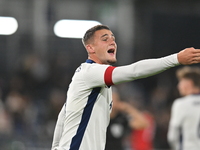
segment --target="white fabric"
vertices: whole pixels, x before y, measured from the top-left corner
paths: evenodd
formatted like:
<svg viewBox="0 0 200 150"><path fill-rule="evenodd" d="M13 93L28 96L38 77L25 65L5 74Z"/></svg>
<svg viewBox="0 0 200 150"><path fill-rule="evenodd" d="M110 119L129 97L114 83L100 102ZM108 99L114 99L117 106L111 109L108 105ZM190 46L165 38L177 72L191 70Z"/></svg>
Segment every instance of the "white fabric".
<svg viewBox="0 0 200 150"><path fill-rule="evenodd" d="M63 132L64 123L65 113L65 106L64 104L58 116L58 118L55 129L54 134L53 140L52 147L53 150L57 150L56 149L59 145L60 140Z"/></svg>
<svg viewBox="0 0 200 150"><path fill-rule="evenodd" d="M172 147L175 150L200 150L200 95L190 95L185 97L175 100L172 106L170 124L169 123L168 139L169 143ZM182 135L182 142L180 142L180 135Z"/></svg>
<svg viewBox="0 0 200 150"><path fill-rule="evenodd" d="M109 65L104 65L93 63L82 63L80 67L76 71L69 86L69 88L67 93L66 108L61 110L61 114L62 114L65 109L65 116L59 115L57 123L55 130L54 138L52 146L52 150L104 150L106 139L106 133L107 127L109 123L110 118L110 114L112 106L112 97L111 89L105 83L104 78L105 72ZM142 78L158 73L167 69L175 66L179 64L177 58L177 54L157 59L153 59L145 60L126 66L116 67L111 75L114 84L130 81L135 79ZM63 125L60 125L60 120L64 120ZM90 96L92 92L94 95Z"/></svg>
<svg viewBox="0 0 200 150"><path fill-rule="evenodd" d="M179 64L178 60L177 59L177 54L173 54L165 57L154 59L150 59L142 60L132 64L125 66L117 67L113 72L113 82L116 84L124 82L131 81L136 79L143 78L156 74L157 74L171 67L173 67Z"/></svg>
<svg viewBox="0 0 200 150"><path fill-rule="evenodd" d="M70 144L74 143L72 140L77 133L78 128L82 126L80 123L84 112L92 111L88 123L86 120L87 126L80 144L79 150L103 150L105 145L105 139L106 131L109 121L109 116L111 109L111 89L106 86L104 82L104 73L109 65L101 65L94 63L93 64L83 63L76 71L73 77L67 93L66 109L65 110L66 112L63 131L58 147L54 146L53 145L52 149L57 150L63 150L61 149L69 150L72 145ZM90 100L89 96L94 88L99 87L101 88L94 102L95 103L93 107L86 110L85 107ZM59 136L53 140L59 139ZM90 115L89 112L86 116ZM62 130L61 128L56 130ZM60 134L60 131L56 132ZM80 138L80 135L76 138ZM75 141L75 145L77 145L76 143ZM57 142L52 142L55 143Z"/></svg>

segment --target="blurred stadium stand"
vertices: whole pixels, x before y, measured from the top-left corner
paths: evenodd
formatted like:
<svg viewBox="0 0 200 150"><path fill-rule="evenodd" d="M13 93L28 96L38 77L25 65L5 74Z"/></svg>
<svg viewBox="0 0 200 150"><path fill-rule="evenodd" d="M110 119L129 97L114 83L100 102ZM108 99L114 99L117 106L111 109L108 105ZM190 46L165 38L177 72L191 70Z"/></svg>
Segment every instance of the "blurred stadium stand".
<svg viewBox="0 0 200 150"><path fill-rule="evenodd" d="M58 20L65 19L96 20L110 27L115 34L118 45L118 61L116 65L125 65L145 58L160 57L177 52L187 47L192 47L200 48L200 29L200 1L172 0L109 0L105 1L97 0L59 0L55 1L49 0L0 0L0 16L10 16L15 18L18 22L18 30L12 35L0 35L0 140L0 149L5 150L45 150L50 149L52 140L53 133L57 117L62 105L65 101L67 88L76 67L88 57L86 53L80 39L69 39L56 37L53 31L53 27ZM157 125L154 143L155 150L168 150L169 146L166 139L171 104L178 95L176 88L176 81L174 73L177 68L174 68L155 76L131 82L131 87L130 96L136 100L141 98L145 105L149 106L149 110L154 114ZM121 85L122 95L127 92L126 85ZM139 98L136 96L139 92ZM138 93L131 90L139 91Z"/></svg>

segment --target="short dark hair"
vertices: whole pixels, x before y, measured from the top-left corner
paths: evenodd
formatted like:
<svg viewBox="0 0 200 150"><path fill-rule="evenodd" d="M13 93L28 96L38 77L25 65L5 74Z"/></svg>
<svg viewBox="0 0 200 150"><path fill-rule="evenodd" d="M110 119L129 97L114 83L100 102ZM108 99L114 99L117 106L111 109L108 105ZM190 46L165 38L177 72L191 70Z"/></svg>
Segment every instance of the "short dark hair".
<svg viewBox="0 0 200 150"><path fill-rule="evenodd" d="M187 66L183 67L177 70L176 75L179 80L183 79L183 78L192 80L192 81L196 87L200 88L200 68L198 67L192 67Z"/></svg>
<svg viewBox="0 0 200 150"><path fill-rule="evenodd" d="M93 38L94 33L99 30L105 29L110 30L108 26L104 25L97 25L87 30L85 34L82 39L82 41L84 45L88 44L88 41L92 38Z"/></svg>

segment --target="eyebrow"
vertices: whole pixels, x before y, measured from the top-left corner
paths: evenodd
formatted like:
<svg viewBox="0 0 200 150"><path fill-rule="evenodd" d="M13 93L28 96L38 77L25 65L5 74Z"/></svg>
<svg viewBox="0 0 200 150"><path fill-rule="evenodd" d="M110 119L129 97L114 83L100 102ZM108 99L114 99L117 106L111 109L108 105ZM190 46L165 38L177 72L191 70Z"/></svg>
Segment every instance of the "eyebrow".
<svg viewBox="0 0 200 150"><path fill-rule="evenodd" d="M107 34L105 34L100 37L102 38L106 36L110 36ZM111 36L115 37L114 34L111 34Z"/></svg>

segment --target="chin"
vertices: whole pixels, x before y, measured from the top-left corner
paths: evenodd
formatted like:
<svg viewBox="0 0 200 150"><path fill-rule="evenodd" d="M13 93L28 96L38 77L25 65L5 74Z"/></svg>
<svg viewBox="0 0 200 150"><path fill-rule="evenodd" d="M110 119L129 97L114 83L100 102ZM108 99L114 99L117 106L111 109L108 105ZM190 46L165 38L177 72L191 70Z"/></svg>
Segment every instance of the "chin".
<svg viewBox="0 0 200 150"><path fill-rule="evenodd" d="M109 65L110 64L111 65L116 63L118 61L116 60L109 60L107 61Z"/></svg>

